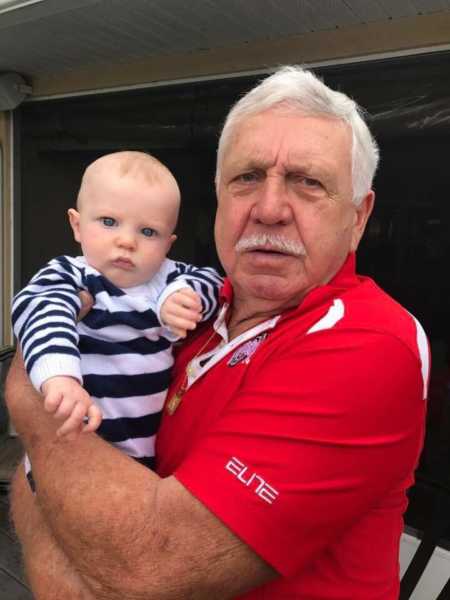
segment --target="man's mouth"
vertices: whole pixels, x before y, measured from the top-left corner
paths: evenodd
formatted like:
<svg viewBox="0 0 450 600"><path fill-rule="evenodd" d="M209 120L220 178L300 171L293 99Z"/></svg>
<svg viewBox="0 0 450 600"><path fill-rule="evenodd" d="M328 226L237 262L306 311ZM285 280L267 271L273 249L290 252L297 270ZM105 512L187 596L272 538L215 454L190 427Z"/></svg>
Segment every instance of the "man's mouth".
<svg viewBox="0 0 450 600"><path fill-rule="evenodd" d="M283 256L290 255L286 252L282 251L278 249L270 248L254 248L247 251L250 253L259 253L269 255L278 255Z"/></svg>
<svg viewBox="0 0 450 600"><path fill-rule="evenodd" d="M263 245L256 245L244 250L243 253L256 257L260 257L261 259L268 258L278 259L285 258L294 257L293 252L290 252L288 248L282 248L277 245L265 244Z"/></svg>

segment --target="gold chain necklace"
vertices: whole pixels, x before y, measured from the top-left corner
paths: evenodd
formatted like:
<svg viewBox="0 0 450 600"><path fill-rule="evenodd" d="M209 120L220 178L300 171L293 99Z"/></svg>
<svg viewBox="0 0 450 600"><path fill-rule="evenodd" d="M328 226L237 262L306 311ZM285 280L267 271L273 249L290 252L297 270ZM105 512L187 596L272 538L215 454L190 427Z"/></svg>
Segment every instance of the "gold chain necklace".
<svg viewBox="0 0 450 600"><path fill-rule="evenodd" d="M176 411L181 403L184 394L188 388L188 382L189 376L193 374L193 369L192 362L199 357L215 336L217 332L214 329L213 332L192 359L188 363L185 369L185 373L181 384L177 391L174 394L167 403L166 407L169 415L173 415Z"/></svg>

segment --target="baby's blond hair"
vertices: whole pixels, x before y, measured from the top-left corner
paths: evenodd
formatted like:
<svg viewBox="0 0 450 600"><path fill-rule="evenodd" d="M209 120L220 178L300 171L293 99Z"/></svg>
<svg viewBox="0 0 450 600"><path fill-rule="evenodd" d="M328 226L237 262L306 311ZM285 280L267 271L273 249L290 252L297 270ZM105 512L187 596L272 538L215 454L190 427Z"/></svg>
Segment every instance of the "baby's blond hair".
<svg viewBox="0 0 450 600"><path fill-rule="evenodd" d="M84 172L77 198L77 207L80 206L83 195L91 180L98 176L107 176L113 174L120 177L129 177L143 180L147 184L152 185L159 183L166 183L173 187L175 193L178 197L179 202L180 192L176 180L168 168L152 155L138 151L120 151L102 156L89 165Z"/></svg>

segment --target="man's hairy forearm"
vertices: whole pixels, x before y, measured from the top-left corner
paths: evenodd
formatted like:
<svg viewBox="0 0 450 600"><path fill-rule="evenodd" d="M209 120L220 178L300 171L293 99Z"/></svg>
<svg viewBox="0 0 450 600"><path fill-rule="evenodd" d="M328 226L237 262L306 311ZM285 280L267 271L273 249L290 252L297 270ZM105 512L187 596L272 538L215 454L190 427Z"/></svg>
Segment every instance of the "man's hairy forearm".
<svg viewBox="0 0 450 600"><path fill-rule="evenodd" d="M10 398L22 397L23 409L17 408L17 401L13 411L16 427L30 456L37 487L37 496L41 511L56 539L78 571L94 586L107 586L114 585L115 577L126 578L126 574L138 570L143 550L148 557L152 556L152 540L156 546L160 545L156 518L158 476L126 456L93 434L83 434L74 442L61 441L56 436L57 423L45 413L36 393L27 380L20 362L16 360L11 367L6 394ZM152 560L146 562L147 571L151 569ZM109 589L109 599L114 597Z"/></svg>
<svg viewBox="0 0 450 600"><path fill-rule="evenodd" d="M83 434L73 443L56 438L57 423L44 412L38 396L29 383L20 360L15 360L11 367L7 390L8 404L17 430L31 459L40 511L57 544L97 600L161 600L231 598L276 576L274 571L230 531L173 477L162 479L93 434Z"/></svg>
<svg viewBox="0 0 450 600"><path fill-rule="evenodd" d="M136 586L136 599L141 597L138 593L140 586L135 579L142 568L146 573L140 573L140 579L157 584L151 558L156 552L160 537L157 520L157 489L158 481L155 475L91 434L72 444L64 444L64 448L50 449L50 453L32 462L37 484L37 494L41 509L56 539L78 571L82 574L89 586L96 590L98 597L120 598L126 590L130 599L134 597L132 588Z"/></svg>

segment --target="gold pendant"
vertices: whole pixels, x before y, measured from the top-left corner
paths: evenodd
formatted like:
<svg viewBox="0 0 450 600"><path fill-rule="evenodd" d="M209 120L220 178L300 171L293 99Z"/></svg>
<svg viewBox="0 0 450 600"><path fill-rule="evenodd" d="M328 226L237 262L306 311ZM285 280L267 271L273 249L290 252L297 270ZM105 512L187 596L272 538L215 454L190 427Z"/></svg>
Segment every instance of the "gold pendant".
<svg viewBox="0 0 450 600"><path fill-rule="evenodd" d="M182 395L179 391L172 396L172 397L167 404L167 411L169 415L173 415L179 406L182 400Z"/></svg>

